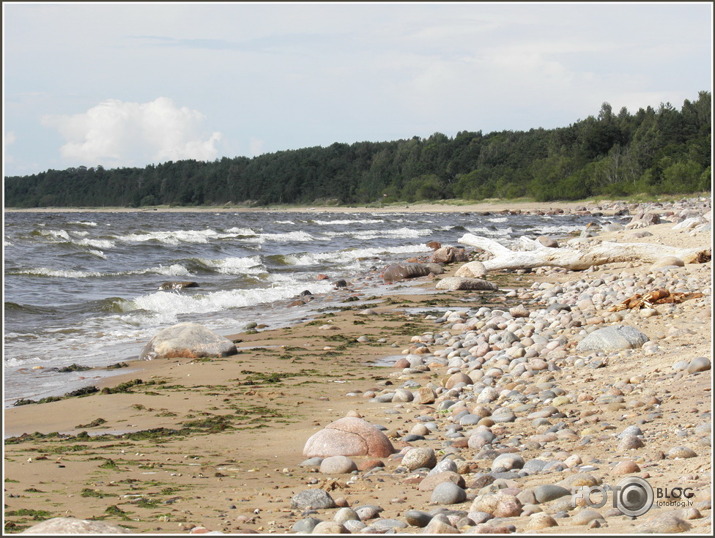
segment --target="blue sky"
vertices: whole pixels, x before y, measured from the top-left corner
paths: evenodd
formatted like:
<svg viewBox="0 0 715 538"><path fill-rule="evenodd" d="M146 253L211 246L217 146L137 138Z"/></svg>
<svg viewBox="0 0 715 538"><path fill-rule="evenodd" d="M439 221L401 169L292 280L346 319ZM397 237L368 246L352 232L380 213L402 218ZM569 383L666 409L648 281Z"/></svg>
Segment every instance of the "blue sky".
<svg viewBox="0 0 715 538"><path fill-rule="evenodd" d="M712 6L711 2L651 3L175 3L37 3L3 2L3 175L22 175L79 165L112 167L137 166L188 158L209 160L345 142L397 140L441 132L450 137L463 130L488 132L565 126L599 112L602 102L609 102L615 112L626 106L630 112L667 102L679 109L685 99L696 100L700 90L712 91Z"/></svg>

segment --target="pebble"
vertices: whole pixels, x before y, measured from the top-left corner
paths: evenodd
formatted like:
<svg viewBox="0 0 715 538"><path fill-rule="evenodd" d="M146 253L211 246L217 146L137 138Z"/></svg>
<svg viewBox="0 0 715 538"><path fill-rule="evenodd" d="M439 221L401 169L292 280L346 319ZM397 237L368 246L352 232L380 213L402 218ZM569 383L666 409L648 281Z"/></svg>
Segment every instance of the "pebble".
<svg viewBox="0 0 715 538"><path fill-rule="evenodd" d="M698 372L706 371L711 369L711 362L709 358L703 357L699 357L694 359L688 364L687 369L688 373L692 374Z"/></svg>
<svg viewBox="0 0 715 538"><path fill-rule="evenodd" d="M544 503L571 494L570 490L558 485L551 485L547 484L545 485L541 485L534 488L534 494L535 500L539 503Z"/></svg>
<svg viewBox="0 0 715 538"><path fill-rule="evenodd" d="M673 513L667 512L666 513L654 515L636 527L635 531L641 533L655 533L666 534L686 532L692 528L690 524Z"/></svg>
<svg viewBox="0 0 715 538"><path fill-rule="evenodd" d="M593 520L603 520L605 523L605 520L601 514L597 511L593 509L585 508L576 513L572 518L571 523L575 525L586 525L590 524Z"/></svg>
<svg viewBox="0 0 715 538"><path fill-rule="evenodd" d="M671 448L667 453L666 456L671 459L682 459L696 457L697 455L693 450L687 447L681 446Z"/></svg>
<svg viewBox="0 0 715 538"><path fill-rule="evenodd" d="M357 465L353 460L345 456L331 456L322 460L319 470L324 474L346 474L351 472L357 470Z"/></svg>
<svg viewBox="0 0 715 538"><path fill-rule="evenodd" d="M506 453L498 456L492 461L491 470L494 471L508 471L514 469L521 469L525 463L523 457L518 454L512 453Z"/></svg>
<svg viewBox="0 0 715 538"><path fill-rule="evenodd" d="M527 523L527 528L531 530L538 530L546 528L558 526L558 524L554 518L550 515L546 513L542 512L538 512L530 515L528 525Z"/></svg>
<svg viewBox="0 0 715 538"><path fill-rule="evenodd" d="M641 468L634 461L630 460L620 461L613 469L612 472L617 475L621 475L632 474L641 471Z"/></svg>
<svg viewBox="0 0 715 538"><path fill-rule="evenodd" d="M434 489L431 496L431 503L436 504L447 504L445 505L457 504L465 501L467 497L465 490L451 481L443 482L437 485Z"/></svg>
<svg viewBox="0 0 715 538"><path fill-rule="evenodd" d="M638 437L634 435L629 435L622 438L618 445L617 449L621 452L634 449L640 448L645 446L642 440Z"/></svg>
<svg viewBox="0 0 715 538"><path fill-rule="evenodd" d="M409 510L403 514L404 519L409 525L422 528L427 526L432 519L432 515L426 512L418 510Z"/></svg>
<svg viewBox="0 0 715 538"><path fill-rule="evenodd" d="M416 447L408 450L403 456L401 464L406 467L411 471L420 468L433 468L437 463L434 449L425 447Z"/></svg>

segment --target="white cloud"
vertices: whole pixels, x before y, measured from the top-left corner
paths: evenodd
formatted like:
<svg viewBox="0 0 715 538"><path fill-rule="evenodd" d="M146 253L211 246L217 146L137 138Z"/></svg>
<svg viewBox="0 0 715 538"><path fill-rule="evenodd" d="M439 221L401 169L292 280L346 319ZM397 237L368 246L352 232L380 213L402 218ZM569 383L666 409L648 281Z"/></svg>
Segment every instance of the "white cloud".
<svg viewBox="0 0 715 538"><path fill-rule="evenodd" d="M162 162L170 160L193 159L205 161L215 159L219 153L215 145L222 137L221 132L214 132L207 136L202 133L201 125L205 118L199 111L176 106L170 98L161 97L146 103L123 102L115 99L108 99L80 114L45 116L41 119L44 125L57 129L66 142L60 149L63 158L72 163L114 165L145 165L151 162Z"/></svg>

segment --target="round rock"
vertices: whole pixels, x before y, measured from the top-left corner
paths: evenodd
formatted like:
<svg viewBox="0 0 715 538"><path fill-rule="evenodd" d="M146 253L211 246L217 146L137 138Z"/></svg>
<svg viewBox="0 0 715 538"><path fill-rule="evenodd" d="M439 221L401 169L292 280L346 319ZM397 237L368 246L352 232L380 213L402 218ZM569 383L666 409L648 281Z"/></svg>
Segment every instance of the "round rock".
<svg viewBox="0 0 715 538"><path fill-rule="evenodd" d="M466 494L465 490L449 480L448 482L443 482L437 485L434 489L431 496L431 503L436 504L450 505L460 503L466 501Z"/></svg>
<svg viewBox="0 0 715 538"><path fill-rule="evenodd" d="M303 453L306 457L353 456L387 457L394 452L394 448L385 434L373 425L362 419L355 417L344 417L329 424L323 429L312 435L306 442Z"/></svg>
<svg viewBox="0 0 715 538"><path fill-rule="evenodd" d="M404 455L401 464L411 470L422 468L432 468L437 464L435 452L432 448L422 447L416 447L408 450Z"/></svg>
<svg viewBox="0 0 715 538"><path fill-rule="evenodd" d="M335 502L327 491L320 489L307 489L309 490L304 490L294 495L291 500L291 507L298 509L318 509L335 508Z"/></svg>
<svg viewBox="0 0 715 538"><path fill-rule="evenodd" d="M346 456L331 456L322 460L320 467L320 472L324 474L345 474L350 473L355 470L357 470L357 466L355 462Z"/></svg>

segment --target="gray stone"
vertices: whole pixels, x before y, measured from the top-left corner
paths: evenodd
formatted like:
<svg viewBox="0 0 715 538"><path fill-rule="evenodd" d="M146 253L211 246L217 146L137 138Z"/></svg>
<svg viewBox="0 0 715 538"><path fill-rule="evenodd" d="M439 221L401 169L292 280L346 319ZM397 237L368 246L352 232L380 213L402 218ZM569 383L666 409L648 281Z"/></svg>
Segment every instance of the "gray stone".
<svg viewBox="0 0 715 538"><path fill-rule="evenodd" d="M466 500L466 493L464 489L450 481L439 483L433 490L431 497L431 502L434 504L455 504L463 502Z"/></svg>
<svg viewBox="0 0 715 538"><path fill-rule="evenodd" d="M699 372L706 371L711 369L711 362L709 358L703 357L699 357L692 360L687 367L688 373L694 373Z"/></svg>
<svg viewBox="0 0 715 538"><path fill-rule="evenodd" d="M171 358L184 357L188 358L219 357L237 354L237 348L231 340L216 333L199 324L187 322L177 324L159 331L146 345L138 357L143 360L150 360L158 358Z"/></svg>
<svg viewBox="0 0 715 538"><path fill-rule="evenodd" d="M519 454L513 453L504 453L495 458L492 462L491 471L505 470L519 469L524 466L524 459Z"/></svg>
<svg viewBox="0 0 715 538"><path fill-rule="evenodd" d="M647 336L633 327L625 325L615 325L596 330L579 342L576 348L577 352L601 351L606 352L618 351L628 349L639 348L650 339Z"/></svg>
<svg viewBox="0 0 715 538"><path fill-rule="evenodd" d="M671 459L681 458L682 459L696 457L697 455L693 450L687 447L682 446L678 446L670 449L667 453L667 457Z"/></svg>
<svg viewBox="0 0 715 538"><path fill-rule="evenodd" d="M433 516L427 512L416 510L410 510L404 513L404 517L407 523L412 526L423 528L427 526L431 520Z"/></svg>
<svg viewBox="0 0 715 538"><path fill-rule="evenodd" d="M404 522L396 519L384 518L372 522L370 526L378 530L384 531L388 531L392 530L406 528L408 525Z"/></svg>
<svg viewBox="0 0 715 538"><path fill-rule="evenodd" d="M547 462L539 459L532 459L526 461L522 469L529 474L537 474L543 470Z"/></svg>
<svg viewBox="0 0 715 538"><path fill-rule="evenodd" d="M327 491L320 489L306 489L294 495L291 500L291 507L299 509L316 509L335 508L335 502Z"/></svg>
<svg viewBox="0 0 715 538"><path fill-rule="evenodd" d="M534 490L534 494L535 498L538 503L544 503L570 494L570 490L558 485L551 485L550 484L537 486Z"/></svg>
<svg viewBox="0 0 715 538"><path fill-rule="evenodd" d="M309 517L300 520L295 523L292 528L292 532L297 533L310 534L318 523L320 523L322 520L313 517Z"/></svg>
<svg viewBox="0 0 715 538"><path fill-rule="evenodd" d="M324 459L320 465L320 472L324 474L346 474L351 472L357 470L357 466L353 460L345 456L331 456Z"/></svg>

